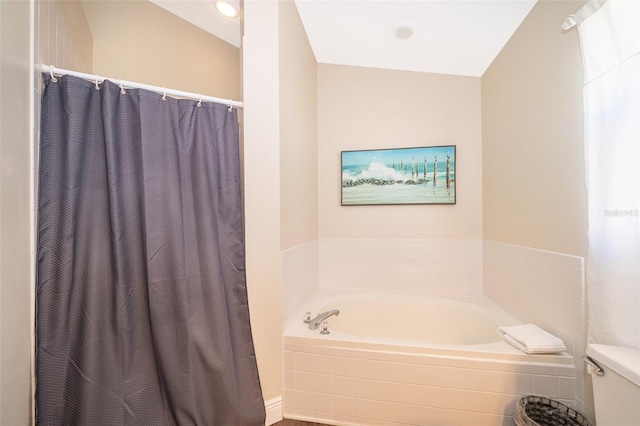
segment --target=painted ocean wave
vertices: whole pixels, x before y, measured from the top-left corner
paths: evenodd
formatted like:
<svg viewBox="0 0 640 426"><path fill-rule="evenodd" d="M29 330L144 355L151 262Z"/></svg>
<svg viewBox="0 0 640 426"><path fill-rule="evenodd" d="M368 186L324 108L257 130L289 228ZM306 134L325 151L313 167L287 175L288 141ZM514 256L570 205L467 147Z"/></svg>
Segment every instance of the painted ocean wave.
<svg viewBox="0 0 640 426"><path fill-rule="evenodd" d="M380 185L388 185L399 184L414 185L432 182L433 176L433 163L421 163L417 162L386 165L375 160L367 165L349 166L344 167L342 173L342 187L351 187L365 184ZM436 179L441 179L446 180L446 162L438 162L437 166ZM450 162L450 180L454 180L453 162Z"/></svg>

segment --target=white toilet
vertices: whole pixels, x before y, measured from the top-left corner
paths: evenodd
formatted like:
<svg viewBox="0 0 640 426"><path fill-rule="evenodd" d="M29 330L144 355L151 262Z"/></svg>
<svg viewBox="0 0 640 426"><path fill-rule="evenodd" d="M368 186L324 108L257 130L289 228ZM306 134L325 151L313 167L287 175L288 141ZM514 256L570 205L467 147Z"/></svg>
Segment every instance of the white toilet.
<svg viewBox="0 0 640 426"><path fill-rule="evenodd" d="M596 344L591 344L587 346L585 361L589 372L592 376L596 422L597 426L635 426L640 425L640 350L633 348ZM600 368L594 366L590 361L594 361Z"/></svg>

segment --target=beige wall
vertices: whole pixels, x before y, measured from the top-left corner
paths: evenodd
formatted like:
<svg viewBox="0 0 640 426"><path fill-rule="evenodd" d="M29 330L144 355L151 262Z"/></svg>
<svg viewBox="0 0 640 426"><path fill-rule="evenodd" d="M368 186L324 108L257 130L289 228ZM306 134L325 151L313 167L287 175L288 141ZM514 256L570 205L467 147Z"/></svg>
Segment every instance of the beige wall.
<svg viewBox="0 0 640 426"><path fill-rule="evenodd" d="M478 78L320 64L318 70L319 162L319 233L321 238L462 239L481 239L482 178L481 171L480 82ZM358 206L342 207L340 199L340 151L347 150L426 146L431 145L457 145L456 205L370 206Z"/></svg>
<svg viewBox="0 0 640 426"><path fill-rule="evenodd" d="M316 63L293 1L274 2L246 2L244 11L243 64L244 114L246 243L248 284L253 334L264 397L266 401L282 396L282 279L281 250L317 239L317 146Z"/></svg>
<svg viewBox="0 0 640 426"><path fill-rule="evenodd" d="M582 91L583 80L580 49L577 30L563 33L560 26L566 16L578 10L584 1L564 1L540 0L482 78L483 178L483 233L485 239L581 256L586 256L586 241L587 221L583 141Z"/></svg>
<svg viewBox="0 0 640 426"><path fill-rule="evenodd" d="M240 79L239 52L237 48L181 19L148 1L82 1L93 36L93 72L105 76L212 96L227 99L240 100Z"/></svg>
<svg viewBox="0 0 640 426"><path fill-rule="evenodd" d="M42 53L47 52L51 53L56 52L56 57L51 57L51 63L40 58L46 64L51 64L57 67L84 72L92 72L93 62L93 38L80 1L62 0L37 0L38 6L42 15L40 19L48 18L48 48L43 47Z"/></svg>
<svg viewBox="0 0 640 426"><path fill-rule="evenodd" d="M0 425L28 425L31 417L30 353L32 315L31 310L31 218L31 132L30 43L30 3L23 1L0 1Z"/></svg>
<svg viewBox="0 0 640 426"><path fill-rule="evenodd" d="M244 179L247 281L254 342L263 394L266 401L282 395L282 272L280 252L280 176L279 37L279 2L252 2L244 4L243 70L244 130Z"/></svg>
<svg viewBox="0 0 640 426"><path fill-rule="evenodd" d="M35 5L35 25L34 52L36 64L52 65L56 67L84 72L92 73L93 51L93 39L80 1L50 0L36 0Z"/></svg>
<svg viewBox="0 0 640 426"><path fill-rule="evenodd" d="M292 1L283 1L280 6L280 162L281 246L282 250L305 243L318 238L318 182L317 103L317 64L295 5Z"/></svg>

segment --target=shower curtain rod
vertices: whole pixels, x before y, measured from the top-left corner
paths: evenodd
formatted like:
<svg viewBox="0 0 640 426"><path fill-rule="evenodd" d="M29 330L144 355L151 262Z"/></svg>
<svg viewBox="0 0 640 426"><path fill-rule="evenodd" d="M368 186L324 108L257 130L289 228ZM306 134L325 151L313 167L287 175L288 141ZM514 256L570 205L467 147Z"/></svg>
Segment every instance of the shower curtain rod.
<svg viewBox="0 0 640 426"><path fill-rule="evenodd" d="M204 101L217 103L226 105L230 107L243 108L243 102L213 97L177 90L122 80L68 70L57 68L51 65L41 65L42 71L54 75L70 75L94 82L100 83L107 80L119 85L124 88L132 88L143 89L155 92L159 94Z"/></svg>

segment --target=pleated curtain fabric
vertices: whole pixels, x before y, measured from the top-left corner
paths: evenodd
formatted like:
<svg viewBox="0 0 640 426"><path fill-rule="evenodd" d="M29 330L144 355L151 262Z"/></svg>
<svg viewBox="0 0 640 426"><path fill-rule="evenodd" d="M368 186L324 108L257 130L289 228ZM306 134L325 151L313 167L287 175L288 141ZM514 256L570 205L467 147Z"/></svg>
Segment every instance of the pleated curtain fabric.
<svg viewBox="0 0 640 426"><path fill-rule="evenodd" d="M218 104L168 98L146 90L122 90L107 80L97 90L94 83L67 75L54 82L44 74L45 86L42 103L42 121L39 172L37 277L36 292L36 422L41 425L264 425L265 413L252 339L246 289L242 202L240 189L237 112Z"/></svg>

